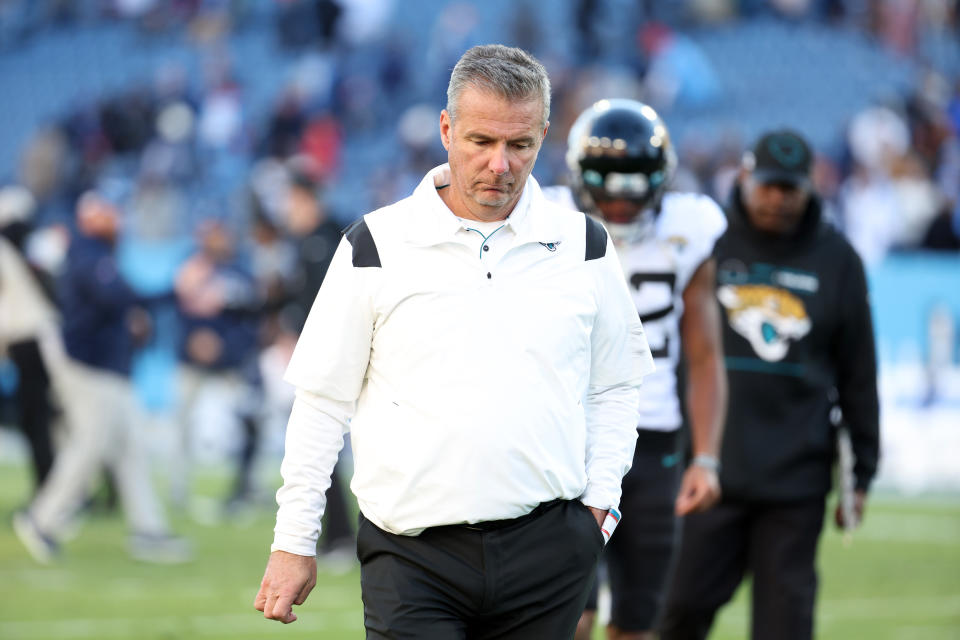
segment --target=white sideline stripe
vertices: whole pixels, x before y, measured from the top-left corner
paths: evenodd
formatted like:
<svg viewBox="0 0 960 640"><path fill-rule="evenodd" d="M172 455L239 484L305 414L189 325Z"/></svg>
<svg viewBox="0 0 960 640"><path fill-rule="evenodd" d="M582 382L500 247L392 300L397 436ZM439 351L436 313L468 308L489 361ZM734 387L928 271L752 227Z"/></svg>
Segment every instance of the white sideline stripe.
<svg viewBox="0 0 960 640"><path fill-rule="evenodd" d="M279 632L280 622L264 620L261 615L254 611L249 614L232 614L197 616L172 616L133 618L81 618L48 622L44 621L28 621L0 622L0 637L27 640L33 638L129 638L144 630L186 632L192 637L200 637L208 635L263 636L275 627ZM307 631L360 631L362 627L362 613L359 608L354 612L337 612L326 614L319 612L304 612L294 624L297 629Z"/></svg>

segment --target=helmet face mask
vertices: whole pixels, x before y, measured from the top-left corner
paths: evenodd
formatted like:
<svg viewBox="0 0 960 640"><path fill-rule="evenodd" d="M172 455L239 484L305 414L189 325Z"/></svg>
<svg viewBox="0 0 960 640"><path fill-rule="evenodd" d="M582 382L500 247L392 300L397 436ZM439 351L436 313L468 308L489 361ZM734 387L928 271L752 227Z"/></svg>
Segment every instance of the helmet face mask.
<svg viewBox="0 0 960 640"><path fill-rule="evenodd" d="M573 176L573 187L576 199L589 213L603 217L606 222L621 225L640 223L645 211L655 211L676 167L676 157L666 126L652 108L635 100L612 99L598 101L579 116L569 133L566 159Z"/></svg>

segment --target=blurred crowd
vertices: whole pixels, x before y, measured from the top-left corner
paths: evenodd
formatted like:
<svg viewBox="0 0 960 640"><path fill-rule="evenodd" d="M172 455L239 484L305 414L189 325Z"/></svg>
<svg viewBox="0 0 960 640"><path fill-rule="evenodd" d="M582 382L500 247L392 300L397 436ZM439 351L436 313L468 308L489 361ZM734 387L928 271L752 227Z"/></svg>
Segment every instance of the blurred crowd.
<svg viewBox="0 0 960 640"><path fill-rule="evenodd" d="M105 187L124 192L127 234L154 242L192 234L195 225L213 216L222 219L245 245L257 223L283 227L282 196L295 172L314 180L342 226L363 213L407 194L423 172L444 159L436 132L437 113L445 101L445 80L454 60L466 48L491 37L528 49L548 64L554 90L551 132L537 171L541 183L565 182L565 136L574 116L595 99L614 95L642 99L659 110L673 127L683 166L682 187L703 190L723 201L742 151L755 132L721 123L715 131L686 125L724 107L724 81L697 35L773 22L840 34L910 62L915 76L899 95L863 96L864 107L837 122L835 139L818 139L818 185L833 206L834 216L871 263L891 249L956 247L960 109L960 11L955 0L692 0L676 3L634 2L627 0L573 0L544 7L530 1L513 3L502 24L491 26L477 2L405 3L387 0L87 0L79 2L6 0L0 3L0 40L9 55L43 33L105 23L132 30L141 38L162 38L195 54L198 68L190 68L173 55L141 81L114 92L61 105L59 119L31 134L10 181L27 187L36 201L37 224L69 223L73 203L83 190ZM280 68L239 65L231 51L232 37L249 30L269 30ZM250 94L266 73L284 78L262 109L254 113ZM757 86L754 102L761 103L765 88ZM804 122L783 123L804 129Z"/></svg>
<svg viewBox="0 0 960 640"><path fill-rule="evenodd" d="M118 224L108 252L123 278L125 268L169 275L122 303L123 321L110 325L137 349L149 345L163 315L173 313L174 339L160 345L176 355L176 390L172 404L180 462L169 469L173 504L188 501L192 426L198 401L212 385L231 399L229 411L239 430L236 479L228 499L241 502L253 492L252 470L267 408L293 401L278 380L346 223L370 210L406 196L429 168L446 161L437 131L449 70L465 49L491 39L527 49L546 63L554 86L551 127L535 173L542 184L565 183L566 132L578 112L600 97L633 97L655 105L674 131L681 164L676 186L726 201L751 131L684 126L725 104L722 78L697 37L704 33L769 23L838 34L909 63L916 70L912 85L898 95L864 96L864 105L838 123L834 139L818 140L815 180L833 222L846 233L869 266L891 252L918 249L960 252L960 8L955 0L744 0L511 2L506 24L488 24L488 3L373 0L0 0L0 55L13 57L39 39L94 25L128 30L138 38L190 51L199 62L197 70L172 60L155 68L153 76L107 94L56 106L60 116L30 135L0 193L0 232L24 259L49 307L43 322L68 323L65 283L104 275L70 256L90 227L79 223L93 196ZM50 468L54 447L43 429L57 410L40 406L44 398L14 396L16 388L35 391L48 374L16 345L43 338L23 328L17 336L0 336L0 345L14 345L0 387L21 413L6 412L3 421L23 424L33 447L38 486ZM231 39L249 30L269 30L279 66L240 67L232 56ZM248 90L269 74L284 78L265 109L255 111ZM169 246L160 264L156 253L134 251L127 264L116 258L125 247ZM756 87L757 109L769 87ZM4 316L23 312L17 306L1 309ZM783 122L803 132L805 122Z"/></svg>

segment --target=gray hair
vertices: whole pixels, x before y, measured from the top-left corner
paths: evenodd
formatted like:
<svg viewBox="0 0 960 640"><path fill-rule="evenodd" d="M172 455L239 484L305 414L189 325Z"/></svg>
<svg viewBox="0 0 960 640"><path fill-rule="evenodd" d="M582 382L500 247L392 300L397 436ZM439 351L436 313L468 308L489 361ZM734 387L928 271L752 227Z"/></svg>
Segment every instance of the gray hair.
<svg viewBox="0 0 960 640"><path fill-rule="evenodd" d="M550 82L545 68L538 60L524 50L497 44L474 46L464 53L453 69L447 89L447 111L452 122L456 119L457 101L467 85L488 90L511 101L540 99L543 106L542 125L546 124L549 118L551 93Z"/></svg>

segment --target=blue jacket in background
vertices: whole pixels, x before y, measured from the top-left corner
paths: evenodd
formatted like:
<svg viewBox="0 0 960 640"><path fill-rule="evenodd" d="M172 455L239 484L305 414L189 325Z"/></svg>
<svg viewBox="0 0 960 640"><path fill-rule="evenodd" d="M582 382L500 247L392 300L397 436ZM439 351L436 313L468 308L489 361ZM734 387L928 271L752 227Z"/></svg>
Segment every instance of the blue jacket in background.
<svg viewBox="0 0 960 640"><path fill-rule="evenodd" d="M221 312L211 317L203 317L192 315L180 307L177 312L180 331L178 355L181 362L213 371L234 370L242 369L256 352L258 344L258 325L256 287L253 277L245 270L234 264L226 264L217 266L217 277L227 284L227 304ZM202 329L211 330L223 342L221 354L213 363L196 363L187 352L187 342L193 332Z"/></svg>
<svg viewBox="0 0 960 640"><path fill-rule="evenodd" d="M129 377L134 349L133 338L127 326L127 315L140 299L120 273L113 245L98 239L78 235L73 237L67 258L65 272L61 278L59 290L63 317L63 333L66 350L73 359L92 367L109 371Z"/></svg>

